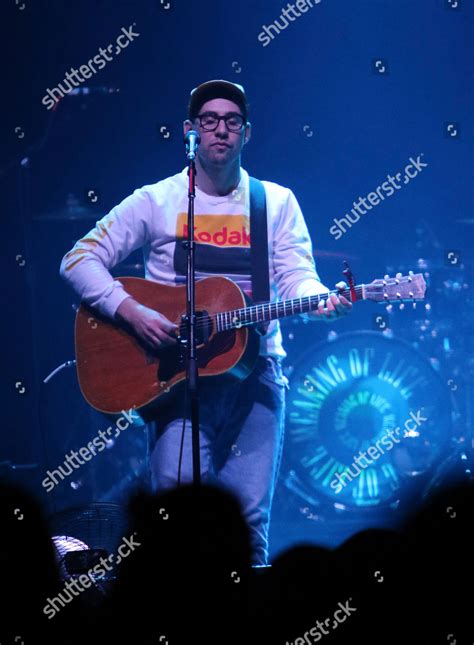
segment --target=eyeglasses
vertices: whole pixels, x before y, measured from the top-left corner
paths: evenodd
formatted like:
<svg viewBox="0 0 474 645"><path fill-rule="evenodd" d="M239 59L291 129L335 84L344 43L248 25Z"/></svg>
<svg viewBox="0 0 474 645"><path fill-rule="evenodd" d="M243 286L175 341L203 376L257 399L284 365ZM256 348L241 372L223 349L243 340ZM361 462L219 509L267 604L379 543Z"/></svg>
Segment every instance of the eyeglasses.
<svg viewBox="0 0 474 645"><path fill-rule="evenodd" d="M201 128L205 131L213 131L217 129L221 120L224 121L227 129L232 132L236 132L240 131L245 121L242 115L235 113L231 113L224 116L219 116L215 113L211 112L206 112L196 117L200 122Z"/></svg>

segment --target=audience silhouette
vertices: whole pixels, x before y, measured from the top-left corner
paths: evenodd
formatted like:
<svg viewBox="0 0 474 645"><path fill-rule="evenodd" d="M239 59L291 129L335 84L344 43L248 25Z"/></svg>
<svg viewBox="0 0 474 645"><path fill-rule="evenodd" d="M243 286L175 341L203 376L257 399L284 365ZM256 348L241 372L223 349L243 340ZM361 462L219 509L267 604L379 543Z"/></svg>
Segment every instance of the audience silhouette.
<svg viewBox="0 0 474 645"><path fill-rule="evenodd" d="M238 503L230 493L211 486L186 486L153 495L143 490L130 499L128 543L134 546L114 571L114 581L101 604L88 591L61 605L52 617L44 607L64 590L66 581L62 580L47 523L39 502L28 493L7 483L0 486L2 525L0 538L3 596L0 630L0 644L45 642L64 645L83 643L131 643L139 645L223 644L311 644L323 640L328 643L471 643L470 618L472 563L474 500L472 482L439 491L406 519L398 531L377 529L363 530L332 550L308 544L299 545L278 556L269 568L252 568L250 536Z"/></svg>

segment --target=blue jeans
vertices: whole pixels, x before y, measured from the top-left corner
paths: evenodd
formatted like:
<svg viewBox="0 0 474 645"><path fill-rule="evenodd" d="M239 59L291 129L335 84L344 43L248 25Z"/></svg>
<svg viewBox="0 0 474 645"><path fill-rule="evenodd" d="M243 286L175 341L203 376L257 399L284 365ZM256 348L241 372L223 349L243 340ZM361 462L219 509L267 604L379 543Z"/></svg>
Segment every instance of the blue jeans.
<svg viewBox="0 0 474 645"><path fill-rule="evenodd" d="M200 380L200 440L201 482L221 485L235 494L239 501L251 533L254 564L268 564L268 537L271 507L281 459L284 434L285 389L288 382L282 371L281 362L273 358L259 357L255 369L249 377L240 383L222 383L212 384L204 378ZM177 486L178 465L183 421L183 401L176 402L162 409L156 422L157 438L150 459L152 486L156 492ZM192 482L191 423L187 417L186 421L180 482L183 484Z"/></svg>

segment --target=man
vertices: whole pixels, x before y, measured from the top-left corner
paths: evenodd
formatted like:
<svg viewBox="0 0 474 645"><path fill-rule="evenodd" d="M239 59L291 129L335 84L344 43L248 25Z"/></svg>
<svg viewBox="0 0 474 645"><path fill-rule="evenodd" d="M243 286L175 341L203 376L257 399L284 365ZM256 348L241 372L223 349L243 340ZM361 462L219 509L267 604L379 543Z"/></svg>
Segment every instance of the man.
<svg viewBox="0 0 474 645"><path fill-rule="evenodd" d="M240 384L219 383L210 385L204 379L200 385L200 435L202 480L215 482L233 491L239 499L251 531L255 564L267 564L270 510L282 451L286 378L282 374L281 360L285 357L278 321L272 321L260 339L260 355L254 372ZM137 249L143 246L146 268L146 278L170 285L185 283L186 257L181 241L187 239L187 170L186 166L181 173L137 190L116 207L63 258L60 273L86 302L117 321L126 322L143 341L156 349L176 342L177 325L161 314L140 304L127 294L120 282L114 280L108 270ZM191 92L184 132L194 129L202 136L196 162L195 234L196 242L196 279L216 274L231 277L248 295L252 291L249 257L249 176L241 166L241 153L251 136L247 98L241 85L216 79L202 84ZM267 209L270 285L271 298L287 299L329 291L320 281L315 269L310 238L300 209L293 192L274 183L264 181ZM192 478L191 435L189 418L181 447L183 419L186 415L181 397L160 410L157 416L156 442L151 457L152 482L156 490L177 485L179 463L181 483L190 482ZM332 320L349 311L352 303L334 295L319 304L318 310L308 315L317 320Z"/></svg>

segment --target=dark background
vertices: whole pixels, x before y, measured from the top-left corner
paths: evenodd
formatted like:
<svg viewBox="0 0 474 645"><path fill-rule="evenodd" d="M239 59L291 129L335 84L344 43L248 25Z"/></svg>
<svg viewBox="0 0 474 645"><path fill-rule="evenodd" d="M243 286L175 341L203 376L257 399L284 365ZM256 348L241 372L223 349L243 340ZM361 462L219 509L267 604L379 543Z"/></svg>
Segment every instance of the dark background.
<svg viewBox="0 0 474 645"><path fill-rule="evenodd" d="M4 86L1 153L3 306L2 431L0 461L38 464L38 469L12 475L29 482L39 495L44 471L59 464L68 450L82 446L105 424L82 403L73 369L62 371L48 386L40 386L41 380L59 364L74 357L73 330L75 296L62 282L58 273L61 257L95 222L44 218L65 207L69 198L88 208L99 218L136 188L176 173L185 166L181 129L190 90L207 79L223 78L243 84L250 100L253 135L241 162L252 175L290 187L300 203L313 240L317 266L323 281L332 286L340 277L343 256L348 258L359 283L383 276L388 268L415 268L418 257L428 257L438 267L444 267L449 250L458 252L465 277L472 271L473 165L473 102L472 47L474 2L463 0L323 0L292 23L265 48L257 39L262 27L279 18L283 4L279 1L170 0L169 10L158 0L84 0L80 2L13 0L2 8L2 73ZM47 89L58 85L72 66L79 68L132 24L140 36L84 85L120 89L117 93L63 99L52 113L40 103ZM420 154L427 166L416 178L361 218L339 241L328 232L334 218L342 218L357 198L366 195ZM77 491L64 482L45 502L49 511L94 499L98 464L87 466ZM326 339L328 327L299 325L284 330L290 366L310 343ZM437 312L448 320L452 340L458 335L470 285L468 276L465 289L454 296L449 290L438 297ZM338 332L373 328L375 305L364 303L336 327ZM112 464L101 454L104 467L123 476L123 467L115 461L129 449L124 440ZM131 440L138 452L146 450L142 433ZM381 75L374 66L379 58L387 71ZM99 196L94 204L86 196L91 189ZM457 136L450 136L447 125L453 123ZM101 479L101 491L109 486Z"/></svg>

